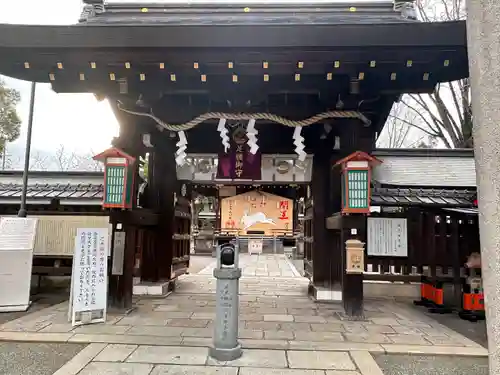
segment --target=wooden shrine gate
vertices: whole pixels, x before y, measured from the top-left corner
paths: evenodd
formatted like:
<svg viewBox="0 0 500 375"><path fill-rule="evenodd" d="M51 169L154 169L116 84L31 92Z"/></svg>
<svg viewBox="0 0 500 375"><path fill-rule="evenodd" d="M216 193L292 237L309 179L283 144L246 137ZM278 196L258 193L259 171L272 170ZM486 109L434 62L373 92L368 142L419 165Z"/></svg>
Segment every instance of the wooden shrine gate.
<svg viewBox="0 0 500 375"><path fill-rule="evenodd" d="M0 73L23 80L50 83L54 91L62 93L94 93L99 100L107 98L120 124L120 133L112 145L125 155L122 165L115 165L109 170L111 178L128 176L117 186L113 180L112 198L107 204L115 230L126 232L124 275L112 277L111 298L115 307L130 306L133 265L137 244L141 249L141 278L152 282L168 280L187 264L185 242L189 218L176 216L177 198L192 198L181 189L183 179L176 174L176 165L192 169L198 166L186 163L188 154L218 154L223 178L236 183L259 184L263 181L291 183L288 179L280 179L287 171L277 171L274 181L267 178L254 178L253 173L259 171L259 155L292 155L302 164L312 157L312 177L310 190L305 199L313 201L309 232L314 243L307 251L312 261L313 287L340 281L341 267L332 265L344 256L340 248L331 247L325 219L341 210L341 172L330 169L335 162L356 151L372 152L393 104L403 94L408 92L431 93L438 83L461 79L468 76L465 22L418 23L390 1L383 2L375 13L370 5L360 3L356 12L349 12L344 4L309 4L305 2L282 8L267 4L253 4L250 14L234 3L224 7L229 23L205 4L189 4L190 22L180 22L178 17L186 12L184 5L158 4L148 12L124 3L87 0L79 25L62 26L0 25ZM138 176L139 160L148 153L149 157L147 200L140 207L134 203L137 186L129 183ZM276 169L280 165L265 166Z"/></svg>

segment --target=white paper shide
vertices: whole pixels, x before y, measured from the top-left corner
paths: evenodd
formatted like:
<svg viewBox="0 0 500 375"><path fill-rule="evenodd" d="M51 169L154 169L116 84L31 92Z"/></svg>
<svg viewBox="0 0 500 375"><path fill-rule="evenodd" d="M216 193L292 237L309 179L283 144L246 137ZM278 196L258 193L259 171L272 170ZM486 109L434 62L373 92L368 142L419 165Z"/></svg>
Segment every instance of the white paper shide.
<svg viewBox="0 0 500 375"><path fill-rule="evenodd" d="M404 218L368 218L367 229L367 252L368 256L408 257L407 232L407 220Z"/></svg>
<svg viewBox="0 0 500 375"><path fill-rule="evenodd" d="M109 248L108 228L86 228L82 229L78 229L75 241L75 249L73 261L72 288L72 319L73 325L106 321L105 320L107 301L107 267Z"/></svg>

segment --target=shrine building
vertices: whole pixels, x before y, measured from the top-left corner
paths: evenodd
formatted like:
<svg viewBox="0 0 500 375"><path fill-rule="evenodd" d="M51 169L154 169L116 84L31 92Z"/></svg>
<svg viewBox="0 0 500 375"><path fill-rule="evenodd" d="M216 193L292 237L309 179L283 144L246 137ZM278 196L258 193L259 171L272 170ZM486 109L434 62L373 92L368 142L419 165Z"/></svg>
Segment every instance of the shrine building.
<svg viewBox="0 0 500 375"><path fill-rule="evenodd" d="M79 23L67 26L0 25L0 74L28 81L49 83L57 93L93 93L98 100L108 100L120 124L120 135L96 158L104 163L102 208L109 216L113 233L125 231L125 257L123 275L110 278L110 304L122 308L132 304L132 287L137 247L141 247L140 280L150 283L170 283L188 268L190 253L192 202L195 196L213 197L215 208L214 241L218 243L236 238L248 242L256 238L280 244L291 239L303 243L305 273L310 279L310 294L318 299L341 300L348 315L363 314L363 271L367 271L362 248L346 244L367 243L367 220L371 206L381 202L398 207L400 191L388 184L384 188L373 182L383 169L387 175L408 176L387 156L374 154L375 144L394 103L405 93L432 93L438 83L458 80L468 76L465 21L426 23L416 20L413 0L313 2L288 4L274 3L223 4L191 2L184 4L85 0ZM473 194L462 186L455 185L441 205L453 208L473 208ZM139 177L140 159L149 156L146 183ZM429 193L424 190L407 195L419 199ZM389 260L380 267L402 265ZM299 226L299 201L304 207ZM421 222L415 215L410 223Z"/></svg>

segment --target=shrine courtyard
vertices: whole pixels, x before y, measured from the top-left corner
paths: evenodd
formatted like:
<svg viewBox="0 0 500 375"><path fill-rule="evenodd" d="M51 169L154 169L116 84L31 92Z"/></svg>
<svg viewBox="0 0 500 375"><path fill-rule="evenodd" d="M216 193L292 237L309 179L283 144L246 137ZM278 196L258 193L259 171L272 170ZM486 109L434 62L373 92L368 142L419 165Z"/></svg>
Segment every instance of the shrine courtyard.
<svg viewBox="0 0 500 375"><path fill-rule="evenodd" d="M365 300L365 321L350 321L344 318L342 305L316 303L307 297L308 280L300 275L289 259L282 255L252 255L242 254L240 259L243 275L240 281L240 341L244 349L243 358L227 363L218 363L209 358L207 348L211 342L215 313L215 280L211 275L214 265L210 264L198 272L180 277L174 292L163 298L143 297L135 299L133 311L125 315L109 314L107 324L89 325L73 329L67 318L67 302L35 312L0 326L0 341L90 344L58 371L56 375L80 374L135 374L280 374L383 375L374 358L379 355L388 354L435 356L487 357L487 349L446 327L403 300L378 298Z"/></svg>

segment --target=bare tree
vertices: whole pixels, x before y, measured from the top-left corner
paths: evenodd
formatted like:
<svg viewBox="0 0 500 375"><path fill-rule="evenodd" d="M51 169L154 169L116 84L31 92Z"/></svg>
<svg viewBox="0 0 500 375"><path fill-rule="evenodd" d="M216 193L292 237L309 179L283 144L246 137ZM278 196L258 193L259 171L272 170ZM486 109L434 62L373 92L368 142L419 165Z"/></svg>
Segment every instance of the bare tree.
<svg viewBox="0 0 500 375"><path fill-rule="evenodd" d="M49 169L50 162L49 157L48 155L43 155L40 151L36 151L31 154L30 159L30 169L32 170L45 171Z"/></svg>
<svg viewBox="0 0 500 375"><path fill-rule="evenodd" d="M410 121L403 117L397 119L402 122L418 129L428 136L438 139L445 147L452 148L464 147L468 148L473 146L472 131L472 116L470 83L468 78L453 82L438 84L433 94L409 94L402 97L401 102L405 107L404 111L412 113L414 118ZM426 22L463 20L466 16L465 0L416 0L417 9L421 19Z"/></svg>
<svg viewBox="0 0 500 375"><path fill-rule="evenodd" d="M93 157L97 154L91 150L89 153L81 155L76 155L76 158L75 169L82 171L103 171L104 165L99 161L93 159Z"/></svg>
<svg viewBox="0 0 500 375"><path fill-rule="evenodd" d="M378 147L393 148L413 147L424 138L415 134L417 132L412 132L413 126L408 124L414 124L417 120L415 114L409 111L407 111L405 105L400 102L395 103L387 120L383 130L379 138Z"/></svg>
<svg viewBox="0 0 500 375"><path fill-rule="evenodd" d="M67 152L65 146L61 144L55 153L54 158L53 158L57 169L61 171L66 171L75 170L78 164L78 155L74 152Z"/></svg>

